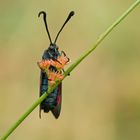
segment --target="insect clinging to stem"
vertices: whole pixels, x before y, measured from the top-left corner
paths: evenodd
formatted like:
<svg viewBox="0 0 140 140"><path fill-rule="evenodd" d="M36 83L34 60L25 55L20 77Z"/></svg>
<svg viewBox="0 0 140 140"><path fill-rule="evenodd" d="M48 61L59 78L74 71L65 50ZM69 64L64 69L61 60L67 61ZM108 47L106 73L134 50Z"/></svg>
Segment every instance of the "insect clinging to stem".
<svg viewBox="0 0 140 140"><path fill-rule="evenodd" d="M68 16L64 23L57 34L53 43L49 32L49 31L46 18L46 12L42 11L40 13L39 11L38 17L43 16L43 18L45 26L48 36L50 43L49 47L45 50L43 54L42 59L39 63L38 61L38 66L39 66L41 70L40 77L40 96L46 92L47 92L48 88L48 86L55 83L57 79L58 80L62 80L63 78L64 71L64 67L70 60L66 55L64 51L59 51L59 49L57 45L56 46L56 42L62 30L66 24L74 14L74 11L71 11ZM40 108L39 115L41 119L41 110L42 110L46 113L48 113L50 110L56 119L59 117L61 109L62 95L62 83L60 83L54 90L53 92L49 94L47 98L40 104Z"/></svg>

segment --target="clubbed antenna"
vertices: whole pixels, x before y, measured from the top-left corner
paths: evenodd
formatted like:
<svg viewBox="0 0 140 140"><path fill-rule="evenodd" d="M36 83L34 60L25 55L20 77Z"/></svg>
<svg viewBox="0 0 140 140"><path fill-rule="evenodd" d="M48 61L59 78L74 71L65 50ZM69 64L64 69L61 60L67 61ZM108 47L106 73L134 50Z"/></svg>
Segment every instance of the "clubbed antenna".
<svg viewBox="0 0 140 140"><path fill-rule="evenodd" d="M39 18L41 14L43 14L43 18L45 25L46 29L50 42L51 45L52 43L51 36L50 35L47 24L46 16L46 12L42 11L40 12L39 12L38 16Z"/></svg>
<svg viewBox="0 0 140 140"><path fill-rule="evenodd" d="M71 11L68 16L66 20L61 28L57 34L55 39L54 44L55 44L57 40L60 33L64 27L65 25L70 19L74 14L74 11Z"/></svg>

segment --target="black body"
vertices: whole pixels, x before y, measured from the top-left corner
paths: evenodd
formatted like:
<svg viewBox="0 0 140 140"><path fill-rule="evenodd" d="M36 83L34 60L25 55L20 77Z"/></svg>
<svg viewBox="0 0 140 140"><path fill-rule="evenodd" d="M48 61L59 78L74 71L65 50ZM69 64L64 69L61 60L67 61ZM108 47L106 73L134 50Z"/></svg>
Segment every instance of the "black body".
<svg viewBox="0 0 140 140"><path fill-rule="evenodd" d="M56 119L57 118L58 118L60 114L61 108L61 102L62 94L61 96L62 90L61 91L62 87L62 84L60 83L52 93L40 104L40 118L41 116L41 110L45 110L43 111L47 113L50 111L52 112ZM55 48L58 48L54 45L50 45L48 49L44 51L44 53L42 57L43 60L47 60L51 59L56 60L59 55L60 57L60 52ZM46 92L47 92L48 88L48 78L47 74L43 71L41 69L40 80L40 96ZM53 68L54 70L56 69L54 68Z"/></svg>

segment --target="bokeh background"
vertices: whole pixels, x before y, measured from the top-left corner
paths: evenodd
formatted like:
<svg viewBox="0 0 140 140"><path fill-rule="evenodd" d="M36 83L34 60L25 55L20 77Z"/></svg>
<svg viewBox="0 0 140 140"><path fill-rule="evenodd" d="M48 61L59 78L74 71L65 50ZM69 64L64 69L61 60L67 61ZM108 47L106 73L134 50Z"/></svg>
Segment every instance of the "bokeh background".
<svg viewBox="0 0 140 140"><path fill-rule="evenodd" d="M47 114L42 113L42 120L38 116L38 107L30 115L14 132L7 140L84 140L140 140L140 63L140 19L139 15L140 11L140 7L137 7L100 45L96 50L77 67L63 82L63 99L61 117L56 121L51 113ZM75 15L63 30L57 42L60 50L64 50L73 62L86 50L91 47L102 32L134 2L133 0L106 0L102 1L94 0L88 0L84 1L80 0L75 1L65 0L43 0L37 1L31 0L27 1L15 0L1 0L0 3L0 137L12 125L39 96L39 77L40 71L37 66L36 62L40 60L43 52L49 45L49 41L47 36L42 18L38 18L39 11L44 10L48 12L48 25L53 39L62 25L68 14L71 10L75 10Z"/></svg>

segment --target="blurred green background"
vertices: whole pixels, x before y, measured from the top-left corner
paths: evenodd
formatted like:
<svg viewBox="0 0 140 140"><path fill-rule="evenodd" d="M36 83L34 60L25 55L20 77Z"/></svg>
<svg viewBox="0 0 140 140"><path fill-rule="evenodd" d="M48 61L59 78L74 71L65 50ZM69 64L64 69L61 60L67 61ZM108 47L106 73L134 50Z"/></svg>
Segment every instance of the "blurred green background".
<svg viewBox="0 0 140 140"><path fill-rule="evenodd" d="M140 11L140 7L137 7L103 42L100 46L73 71L70 76L65 79L63 83L63 99L61 117L57 120L54 119L51 113L47 114L42 113L42 120L38 116L38 107L30 115L14 132L7 140L84 140L140 140L140 63L140 19L139 15ZM75 1L65 0L44 0L36 1L32 0L28 1L14 0L1 0L0 3L0 136L12 125L39 96L39 77L40 71L37 66L36 62L40 60L43 52L49 45L49 41L47 36L42 18L38 18L39 11L44 10L48 13L48 25L53 39L62 25L68 14L71 10L75 10L75 15L64 29L57 42L60 50L64 50L73 62L86 50L91 47L100 34L134 2L133 0L103 0L105 1L89 0L84 1L80 0Z"/></svg>

